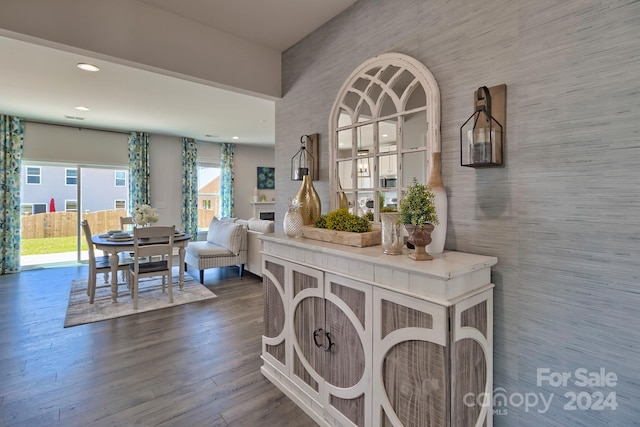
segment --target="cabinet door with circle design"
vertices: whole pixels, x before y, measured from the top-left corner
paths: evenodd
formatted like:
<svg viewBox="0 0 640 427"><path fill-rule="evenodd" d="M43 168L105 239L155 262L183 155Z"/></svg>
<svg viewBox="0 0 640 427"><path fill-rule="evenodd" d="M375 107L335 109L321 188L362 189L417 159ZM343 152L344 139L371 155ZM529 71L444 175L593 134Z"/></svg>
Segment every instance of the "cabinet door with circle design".
<svg viewBox="0 0 640 427"><path fill-rule="evenodd" d="M448 402L448 385L449 381L448 316L446 307L377 288L374 292L374 336L373 389L379 391L374 395L373 410L373 426L415 426L438 427L449 425Z"/></svg>
<svg viewBox="0 0 640 427"><path fill-rule="evenodd" d="M292 299L290 305L290 312L292 317L291 368L291 380L320 404L325 368L325 356L322 350L324 343L324 323L325 322L323 272L295 264L289 263L290 269L289 273Z"/></svg>
<svg viewBox="0 0 640 427"><path fill-rule="evenodd" d="M263 357L267 358L273 366L284 372L287 372L286 361L286 325L287 321L286 316L286 306L285 263L275 258L265 256L263 263L263 290L264 294L263 299L263 335L262 339L263 347Z"/></svg>
<svg viewBox="0 0 640 427"><path fill-rule="evenodd" d="M326 274L325 279L326 319L325 328L331 340L330 350L327 354L326 379L326 409L344 426L349 422L357 426L371 426L371 397L370 392L372 356L371 350L372 344L372 289L369 285L332 274Z"/></svg>

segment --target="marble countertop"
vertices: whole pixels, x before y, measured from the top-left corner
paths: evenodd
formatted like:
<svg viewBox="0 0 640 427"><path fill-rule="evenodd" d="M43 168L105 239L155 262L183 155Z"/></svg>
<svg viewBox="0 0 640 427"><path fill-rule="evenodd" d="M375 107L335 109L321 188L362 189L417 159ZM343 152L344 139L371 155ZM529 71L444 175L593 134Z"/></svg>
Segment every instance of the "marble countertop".
<svg viewBox="0 0 640 427"><path fill-rule="evenodd" d="M311 250L315 253L327 254L347 258L394 269L436 278L446 280L460 276L495 265L499 260L495 257L452 251L446 251L440 254L432 254L434 260L422 261L416 261L408 257L410 250L404 247L402 255L387 255L383 253L380 245L361 248L335 244L304 238L291 238L281 233L259 235L263 241L289 245L300 249Z"/></svg>

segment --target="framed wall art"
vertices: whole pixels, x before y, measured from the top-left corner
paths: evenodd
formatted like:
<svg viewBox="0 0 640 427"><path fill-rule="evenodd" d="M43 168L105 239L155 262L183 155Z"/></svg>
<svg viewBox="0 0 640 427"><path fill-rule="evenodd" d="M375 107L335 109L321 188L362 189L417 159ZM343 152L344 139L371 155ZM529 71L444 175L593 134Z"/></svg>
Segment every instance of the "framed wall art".
<svg viewBox="0 0 640 427"><path fill-rule="evenodd" d="M257 167L257 189L275 189L275 168L271 167Z"/></svg>

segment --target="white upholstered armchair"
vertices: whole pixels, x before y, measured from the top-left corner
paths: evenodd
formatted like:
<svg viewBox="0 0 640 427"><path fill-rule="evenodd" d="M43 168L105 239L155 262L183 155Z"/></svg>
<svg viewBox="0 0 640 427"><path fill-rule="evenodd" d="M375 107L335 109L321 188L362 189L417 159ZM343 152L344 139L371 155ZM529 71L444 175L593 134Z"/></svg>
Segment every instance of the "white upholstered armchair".
<svg viewBox="0 0 640 427"><path fill-rule="evenodd" d="M199 271L199 277L200 283L204 283L204 270L210 268L222 267L238 265L239 269L239 275L242 276L244 271L244 266L247 261L247 225L230 221L225 221L214 218L211 222L209 228L206 241L193 241L188 243L185 258L185 270L189 266L196 267Z"/></svg>

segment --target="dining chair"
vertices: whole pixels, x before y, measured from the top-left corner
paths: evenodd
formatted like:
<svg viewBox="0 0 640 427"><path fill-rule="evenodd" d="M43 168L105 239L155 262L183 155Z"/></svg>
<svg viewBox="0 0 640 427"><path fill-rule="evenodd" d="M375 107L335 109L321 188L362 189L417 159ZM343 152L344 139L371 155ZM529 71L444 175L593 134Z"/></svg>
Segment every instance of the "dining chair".
<svg viewBox="0 0 640 427"><path fill-rule="evenodd" d="M125 226L131 225L132 226L134 225L133 217L129 217L131 216L127 217L120 217L120 228L121 230L125 230ZM128 227L129 230L131 227Z"/></svg>
<svg viewBox="0 0 640 427"><path fill-rule="evenodd" d="M150 227L140 227L134 228L134 251L133 262L130 266L130 275L131 291L134 302L134 309L138 309L139 279L143 277L147 277L162 276L162 292L165 293L165 287L168 281L168 288L169 302L173 304L172 283L172 263L175 226L152 226ZM153 256L160 256L160 260L153 261Z"/></svg>
<svg viewBox="0 0 640 427"><path fill-rule="evenodd" d="M111 271L110 258L108 255L96 256L94 244L91 239L91 232L90 227L87 221L85 219L80 223L87 242L89 258L89 271L87 293L89 297L89 303L93 305L95 297L97 277L99 273L103 273L105 276L105 283L108 283L109 274ZM128 275L129 268L129 264L124 262L120 261L118 265L117 269Z"/></svg>
<svg viewBox="0 0 640 427"><path fill-rule="evenodd" d="M127 217L120 217L120 230L125 231L131 231L131 229L135 227L133 217L129 216ZM120 254L121 262L126 263L131 263L133 260L133 252L121 252Z"/></svg>

